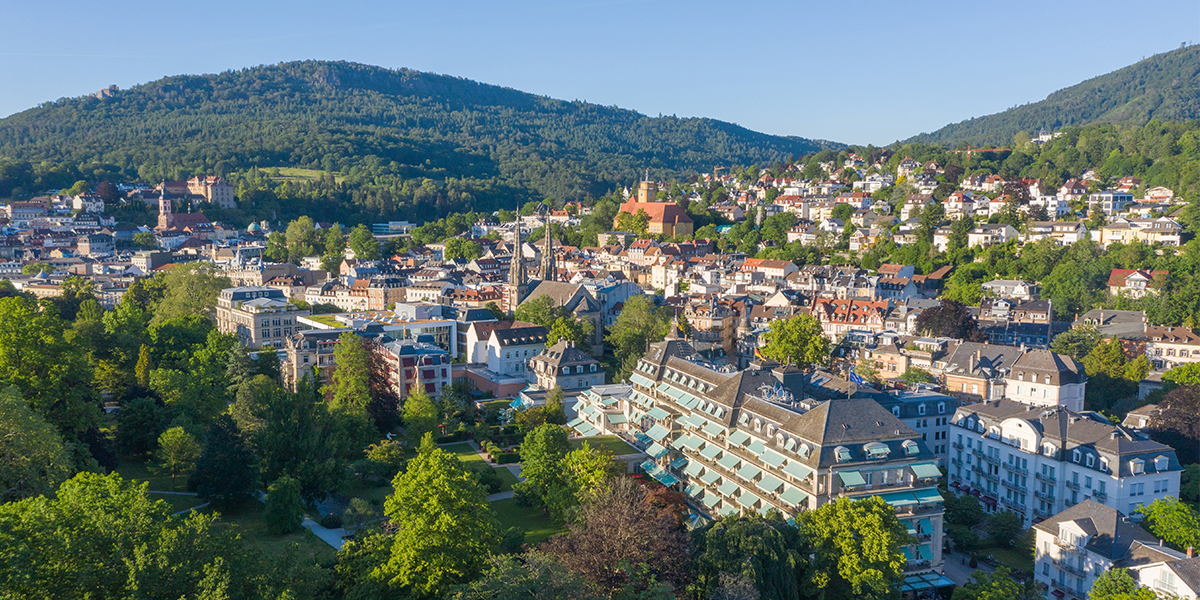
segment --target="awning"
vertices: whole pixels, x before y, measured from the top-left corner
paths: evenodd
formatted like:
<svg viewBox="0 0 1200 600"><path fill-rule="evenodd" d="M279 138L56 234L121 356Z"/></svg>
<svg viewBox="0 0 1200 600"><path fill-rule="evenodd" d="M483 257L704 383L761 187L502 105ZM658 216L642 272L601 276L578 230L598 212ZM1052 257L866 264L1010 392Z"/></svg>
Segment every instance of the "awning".
<svg viewBox="0 0 1200 600"><path fill-rule="evenodd" d="M761 515L765 516L772 511L777 509L772 505L768 503L764 502L758 511Z"/></svg>
<svg viewBox="0 0 1200 600"><path fill-rule="evenodd" d="M766 449L765 443L761 441L753 441L748 447L749 451L757 455L761 455Z"/></svg>
<svg viewBox="0 0 1200 600"><path fill-rule="evenodd" d="M761 480L756 484L759 489L767 493L772 494L776 492L783 483L782 481L768 474L764 474Z"/></svg>
<svg viewBox="0 0 1200 600"><path fill-rule="evenodd" d="M913 493L919 503L923 504L942 503L944 500L935 487L926 489L914 490Z"/></svg>
<svg viewBox="0 0 1200 600"><path fill-rule="evenodd" d="M657 442L662 440L670 435L670 431L664 427L656 424L651 427L646 433L649 438Z"/></svg>
<svg viewBox="0 0 1200 600"><path fill-rule="evenodd" d="M718 464L729 470L735 470L741 461L738 457L732 454L727 454L718 461Z"/></svg>
<svg viewBox="0 0 1200 600"><path fill-rule="evenodd" d="M670 466L675 469L680 469L687 465L688 461L687 457L682 456L670 462Z"/></svg>
<svg viewBox="0 0 1200 600"><path fill-rule="evenodd" d="M1062 590L1055 589L1055 590L1051 592L1052 595L1058 598L1064 598L1065 594Z"/></svg>
<svg viewBox="0 0 1200 600"><path fill-rule="evenodd" d="M707 491L701 501L706 507L711 509L714 506L720 501L720 497L717 495Z"/></svg>
<svg viewBox="0 0 1200 600"><path fill-rule="evenodd" d="M703 465L698 462L690 461L684 469L684 473L692 477L698 477L702 473L704 469Z"/></svg>
<svg viewBox="0 0 1200 600"><path fill-rule="evenodd" d="M750 439L750 436L744 432L739 430L731 434L728 438L728 442L733 445L743 445L746 441Z"/></svg>
<svg viewBox="0 0 1200 600"><path fill-rule="evenodd" d="M786 465L782 467L783 472L799 480L804 480L812 473L812 469L793 460L789 459Z"/></svg>
<svg viewBox="0 0 1200 600"><path fill-rule="evenodd" d="M736 495L736 493L741 491L741 488L735 483L731 481L726 481L718 488L721 494L728 497Z"/></svg>
<svg viewBox="0 0 1200 600"><path fill-rule="evenodd" d="M707 434L713 437L716 437L725 433L725 428L715 423L709 422L702 427L702 431Z"/></svg>
<svg viewBox="0 0 1200 600"><path fill-rule="evenodd" d="M761 458L766 464L773 468L779 468L786 459L784 456L768 448L762 455Z"/></svg>
<svg viewBox="0 0 1200 600"><path fill-rule="evenodd" d="M716 480L720 479L720 474L716 471L712 470L708 470L700 476L701 481L702 481L707 485L712 485Z"/></svg>
<svg viewBox="0 0 1200 600"><path fill-rule="evenodd" d="M911 492L903 491L905 492L897 492L878 494L878 496L891 506L895 508L914 505L919 503Z"/></svg>
<svg viewBox="0 0 1200 600"><path fill-rule="evenodd" d="M807 502L808 494L801 490L794 487L787 487L784 492L780 496L780 498L789 504L797 506Z"/></svg>
<svg viewBox="0 0 1200 600"><path fill-rule="evenodd" d="M742 478L748 481L752 480L759 475L763 471L752 464L747 463L738 471L737 475Z"/></svg>
<svg viewBox="0 0 1200 600"><path fill-rule="evenodd" d="M670 418L670 414L660 408L656 407L647 411L648 415L657 420L665 420Z"/></svg>
<svg viewBox="0 0 1200 600"><path fill-rule="evenodd" d="M659 384L655 389L661 393L665 394L672 389L668 384L664 382Z"/></svg>
<svg viewBox="0 0 1200 600"><path fill-rule="evenodd" d="M929 518L923 518L918 521L921 531L922 535L930 535L934 533L934 529Z"/></svg>
<svg viewBox="0 0 1200 600"><path fill-rule="evenodd" d="M572 427L583 436L588 437L599 434L599 430L586 422L582 422Z"/></svg>
<svg viewBox="0 0 1200 600"><path fill-rule="evenodd" d="M908 534L914 536L918 535L918 532L912 521L902 521L901 523L906 527Z"/></svg>
<svg viewBox="0 0 1200 600"><path fill-rule="evenodd" d="M569 427L573 428L585 421L582 417L578 417L565 424Z"/></svg>
<svg viewBox="0 0 1200 600"><path fill-rule="evenodd" d="M917 547L918 554L921 560L933 560L933 553L931 548L929 544L919 544Z"/></svg>
<svg viewBox="0 0 1200 600"><path fill-rule="evenodd" d="M941 471L934 463L919 463L911 466L913 473L919 478L940 478L942 475Z"/></svg>
<svg viewBox="0 0 1200 600"><path fill-rule="evenodd" d="M916 592L946 587L951 587L956 585L955 583L943 575L928 572L926 573L914 574L906 576L901 588L901 592ZM907 554L911 553L907 549L903 549Z"/></svg>
<svg viewBox="0 0 1200 600"><path fill-rule="evenodd" d="M630 374L630 381L647 389L651 389L654 387L654 383L648 378L637 373Z"/></svg>
<svg viewBox="0 0 1200 600"><path fill-rule="evenodd" d="M865 480L859 472L855 470L849 471L839 471L838 475L844 486L856 486L865 485Z"/></svg>
<svg viewBox="0 0 1200 600"><path fill-rule="evenodd" d="M726 516L739 513L741 510L731 504L725 503L719 511L720 516Z"/></svg>
<svg viewBox="0 0 1200 600"><path fill-rule="evenodd" d="M577 413L584 416L589 415L595 410L593 406L589 404L584 404L577 409Z"/></svg>
<svg viewBox="0 0 1200 600"><path fill-rule="evenodd" d="M624 414L620 413L613 413L611 414L607 414L607 418L610 424L623 424L627 422L627 418Z"/></svg>
<svg viewBox="0 0 1200 600"><path fill-rule="evenodd" d="M682 415L675 420L682 425L695 428L699 427L703 424L702 420L698 420L697 418L692 415Z"/></svg>
<svg viewBox="0 0 1200 600"><path fill-rule="evenodd" d="M713 445L709 445L700 450L700 455L708 460L715 460L716 458L722 451L721 447L714 444Z"/></svg>
<svg viewBox="0 0 1200 600"><path fill-rule="evenodd" d="M659 459L668 454L669 450L656 442L649 447L645 452L654 459Z"/></svg>
<svg viewBox="0 0 1200 600"><path fill-rule="evenodd" d="M912 552L909 547L905 546L906 547L901 547L901 551L906 558L909 563L914 562L914 556Z"/></svg>
<svg viewBox="0 0 1200 600"><path fill-rule="evenodd" d="M684 493L690 496L697 496L704 489L697 483L691 483L685 488Z"/></svg>
<svg viewBox="0 0 1200 600"><path fill-rule="evenodd" d="M757 503L761 501L761 498L749 492L743 492L743 494L738 497L738 503L747 508L752 508Z"/></svg>
<svg viewBox="0 0 1200 600"><path fill-rule="evenodd" d="M670 446L678 449L683 448L688 448L693 436L689 434L683 434L670 442Z"/></svg>

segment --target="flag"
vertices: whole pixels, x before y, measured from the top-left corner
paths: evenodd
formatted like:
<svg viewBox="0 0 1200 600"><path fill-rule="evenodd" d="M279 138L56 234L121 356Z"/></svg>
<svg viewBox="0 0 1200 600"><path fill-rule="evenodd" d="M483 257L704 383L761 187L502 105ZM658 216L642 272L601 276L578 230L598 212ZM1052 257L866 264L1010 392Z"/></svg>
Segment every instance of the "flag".
<svg viewBox="0 0 1200 600"><path fill-rule="evenodd" d="M849 372L849 378L851 382L861 385L865 385L867 382L852 369Z"/></svg>
<svg viewBox="0 0 1200 600"><path fill-rule="evenodd" d="M759 359L763 360L767 360L765 356L761 353L760 349L756 347L754 350L754 355Z"/></svg>

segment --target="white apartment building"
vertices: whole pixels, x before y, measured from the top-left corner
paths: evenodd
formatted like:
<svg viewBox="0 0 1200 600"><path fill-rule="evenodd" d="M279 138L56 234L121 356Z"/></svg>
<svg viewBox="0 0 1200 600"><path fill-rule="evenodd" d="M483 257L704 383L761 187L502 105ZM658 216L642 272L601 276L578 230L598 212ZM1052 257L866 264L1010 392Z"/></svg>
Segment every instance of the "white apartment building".
<svg viewBox="0 0 1200 600"><path fill-rule="evenodd" d="M1083 414L1060 407L1046 408L1004 399L959 407L951 423L950 488L980 497L987 510L1005 509L1022 515L1027 526L1089 499L1128 513L1157 499L1179 494L1181 466L1172 448L1139 436L1091 414Z"/></svg>
<svg viewBox="0 0 1200 600"><path fill-rule="evenodd" d="M1040 407L1063 407L1076 412L1083 412L1085 390L1087 382L1086 372L1082 364L1070 357L1042 349L1036 349L1021 353L1005 376L1005 398Z"/></svg>
<svg viewBox="0 0 1200 600"><path fill-rule="evenodd" d="M1115 508L1090 501L1085 501L1033 526L1035 531L1035 578L1051 596L1063 600L1085 600L1097 578L1115 568L1126 568L1141 587L1147 587L1167 598L1196 598L1200 585L1200 560L1160 545L1156 538Z"/></svg>
<svg viewBox="0 0 1200 600"><path fill-rule="evenodd" d="M1193 330L1181 327L1148 326L1145 333L1146 343L1146 355L1157 369L1167 370L1185 364L1200 361L1200 336Z"/></svg>

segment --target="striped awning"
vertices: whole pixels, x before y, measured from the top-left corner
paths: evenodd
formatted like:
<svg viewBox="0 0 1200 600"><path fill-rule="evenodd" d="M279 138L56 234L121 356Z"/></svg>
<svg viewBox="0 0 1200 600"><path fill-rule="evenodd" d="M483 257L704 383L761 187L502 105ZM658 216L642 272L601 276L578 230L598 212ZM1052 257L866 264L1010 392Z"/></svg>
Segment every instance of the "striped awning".
<svg viewBox="0 0 1200 600"><path fill-rule="evenodd" d="M773 468L779 468L787 458L771 449L767 449L762 455L761 458L763 462Z"/></svg>
<svg viewBox="0 0 1200 600"><path fill-rule="evenodd" d="M808 494L797 488L788 486L780 496L780 498L789 504L796 506L806 502L808 498Z"/></svg>
<svg viewBox="0 0 1200 600"><path fill-rule="evenodd" d="M708 460L715 460L718 455L720 455L723 450L720 446L713 444L707 446L700 450L700 455Z"/></svg>
<svg viewBox="0 0 1200 600"><path fill-rule="evenodd" d="M918 502L921 504L929 504L940 503L944 501L943 497L939 493L936 488L928 488L926 489L914 490L913 494Z"/></svg>
<svg viewBox="0 0 1200 600"><path fill-rule="evenodd" d="M650 389L654 388L654 382L644 376L636 372L630 375L630 381L647 389Z"/></svg>
<svg viewBox="0 0 1200 600"><path fill-rule="evenodd" d="M704 469L703 465L698 462L692 461L686 465L683 472L693 477L698 477Z"/></svg>
<svg viewBox="0 0 1200 600"><path fill-rule="evenodd" d="M670 430L660 425L655 424L645 433L649 438L657 442L661 441L665 438L670 435Z"/></svg>
<svg viewBox="0 0 1200 600"><path fill-rule="evenodd" d="M759 489L769 494L773 494L783 485L782 481L768 474L764 474L761 480L756 485Z"/></svg>
<svg viewBox="0 0 1200 600"><path fill-rule="evenodd" d="M737 475L742 478L748 481L752 480L762 472L759 468L752 464L747 463L738 471Z"/></svg>
<svg viewBox="0 0 1200 600"><path fill-rule="evenodd" d="M752 493L744 491L742 495L738 497L738 503L747 508L753 508L754 505L762 501L760 498Z"/></svg>
<svg viewBox="0 0 1200 600"><path fill-rule="evenodd" d="M865 485L865 480L857 470L850 470L846 471L839 471L838 475L844 486L858 486Z"/></svg>
<svg viewBox="0 0 1200 600"><path fill-rule="evenodd" d="M750 436L744 432L739 430L731 434L728 439L729 443L733 445L743 445L746 441L750 439Z"/></svg>
<svg viewBox="0 0 1200 600"><path fill-rule="evenodd" d="M718 461L718 464L727 469L732 470L738 467L741 461L738 457L732 454L727 454Z"/></svg>
<svg viewBox="0 0 1200 600"><path fill-rule="evenodd" d="M646 453L650 456L655 459L659 459L668 454L669 450L656 442L646 449Z"/></svg>
<svg viewBox="0 0 1200 600"><path fill-rule="evenodd" d="M711 485L719 479L720 479L720 474L716 471L712 470L708 470L700 476L701 481L707 485Z"/></svg>
<svg viewBox="0 0 1200 600"><path fill-rule="evenodd" d="M799 480L805 480L813 471L808 467L793 460L789 459L786 465L782 467L783 472Z"/></svg>

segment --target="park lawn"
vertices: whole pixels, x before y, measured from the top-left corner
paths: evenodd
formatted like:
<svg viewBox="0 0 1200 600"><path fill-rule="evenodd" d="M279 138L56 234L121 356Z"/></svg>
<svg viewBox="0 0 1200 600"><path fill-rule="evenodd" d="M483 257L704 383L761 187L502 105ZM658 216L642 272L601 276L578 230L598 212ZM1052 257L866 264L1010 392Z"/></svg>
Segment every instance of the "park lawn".
<svg viewBox="0 0 1200 600"><path fill-rule="evenodd" d="M463 462L465 467L470 468L474 468L478 465L489 466L485 459L477 453L469 443L465 442L459 442L442 446L443 450L453 453ZM496 471L503 483L500 492L504 492L511 491L512 485L518 482L516 477L507 467L491 467Z"/></svg>
<svg viewBox="0 0 1200 600"><path fill-rule="evenodd" d="M174 513L203 504L206 501L196 496L191 496L168 494L161 494L150 492L147 497L152 500L160 500L165 502L171 507L169 512Z"/></svg>
<svg viewBox="0 0 1200 600"><path fill-rule="evenodd" d="M500 524L501 531L506 530L511 527L517 527L526 533L525 542L533 546L554 535L564 533L566 529L555 523L552 517L540 509L518 505L515 497L489 503Z"/></svg>
<svg viewBox="0 0 1200 600"><path fill-rule="evenodd" d="M122 461L119 465L117 471L122 478L142 482L149 482L149 490L159 491L187 492L188 474L181 474L175 477L174 482L169 474L160 474L153 464L142 462L126 462Z"/></svg>
<svg viewBox="0 0 1200 600"><path fill-rule="evenodd" d="M573 449L578 449L585 441L593 449L602 449L610 451L615 456L619 456L627 454L633 454L639 452L637 449L615 436L596 436L598 437L577 438L571 439L570 443Z"/></svg>
<svg viewBox="0 0 1200 600"><path fill-rule="evenodd" d="M1014 570L1018 570L1027 573L1034 573L1034 567L1032 558L1018 548L1006 548L997 546L981 550L979 554L985 555L990 554L1000 563Z"/></svg>
<svg viewBox="0 0 1200 600"><path fill-rule="evenodd" d="M263 556L270 558L281 556L292 544L300 544L299 554L301 558L311 558L321 565L331 565L335 561L336 551L330 546L305 529L282 536L273 535L268 529L265 519L265 505L255 502L251 506L236 514L221 514L218 524L233 525L247 546L255 548L261 552Z"/></svg>

